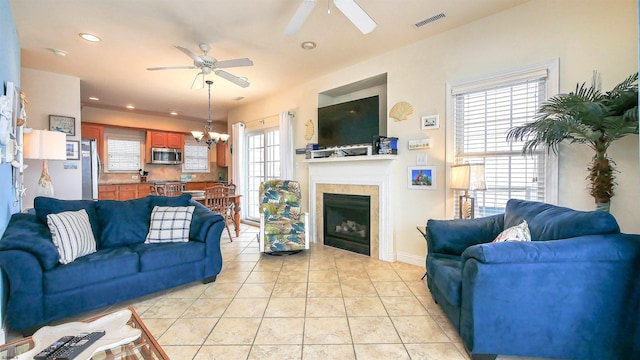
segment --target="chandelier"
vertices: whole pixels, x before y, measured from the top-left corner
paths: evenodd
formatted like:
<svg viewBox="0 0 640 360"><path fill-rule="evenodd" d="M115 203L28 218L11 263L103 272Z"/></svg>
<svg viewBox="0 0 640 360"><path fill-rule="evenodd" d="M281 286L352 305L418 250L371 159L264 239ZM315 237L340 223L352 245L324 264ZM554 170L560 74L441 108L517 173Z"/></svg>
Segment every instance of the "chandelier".
<svg viewBox="0 0 640 360"><path fill-rule="evenodd" d="M208 85L208 119L203 131L191 131L192 134L195 140L199 143L203 140L207 145L210 150L213 144L217 144L220 140L224 143L228 142L229 134L221 134L214 131L214 127L211 118L211 86L214 82L210 80L206 80L206 84Z"/></svg>

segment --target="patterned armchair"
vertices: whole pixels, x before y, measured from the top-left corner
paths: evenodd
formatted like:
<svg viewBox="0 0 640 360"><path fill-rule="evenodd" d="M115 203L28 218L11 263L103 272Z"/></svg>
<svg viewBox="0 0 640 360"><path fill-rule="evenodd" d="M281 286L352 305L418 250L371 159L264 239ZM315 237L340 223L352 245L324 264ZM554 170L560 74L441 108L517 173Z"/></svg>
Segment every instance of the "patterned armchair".
<svg viewBox="0 0 640 360"><path fill-rule="evenodd" d="M261 182L259 195L260 201L259 209L260 213L260 251L267 253L287 253L297 252L309 248L308 235L308 214L301 212L300 204L301 196L299 183L291 180L270 180L262 183Z"/></svg>

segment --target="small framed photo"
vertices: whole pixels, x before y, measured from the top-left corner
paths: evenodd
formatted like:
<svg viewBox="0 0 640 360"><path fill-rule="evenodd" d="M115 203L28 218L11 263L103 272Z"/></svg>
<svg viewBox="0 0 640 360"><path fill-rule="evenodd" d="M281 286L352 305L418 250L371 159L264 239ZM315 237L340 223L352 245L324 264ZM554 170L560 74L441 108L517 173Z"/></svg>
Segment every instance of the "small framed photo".
<svg viewBox="0 0 640 360"><path fill-rule="evenodd" d="M435 167L431 166L417 166L415 167L408 167L408 189L434 190L436 187L436 172Z"/></svg>
<svg viewBox="0 0 640 360"><path fill-rule="evenodd" d="M49 121L50 125L49 130L54 131L64 132L68 136L75 136L75 118L71 117L55 115L49 115Z"/></svg>
<svg viewBox="0 0 640 360"><path fill-rule="evenodd" d="M439 116L440 115L436 114L434 115L422 116L421 119L421 129L424 130L438 129L439 127Z"/></svg>
<svg viewBox="0 0 640 360"><path fill-rule="evenodd" d="M79 160L80 158L79 143L81 142L77 141L67 141L66 144L66 156L67 160Z"/></svg>

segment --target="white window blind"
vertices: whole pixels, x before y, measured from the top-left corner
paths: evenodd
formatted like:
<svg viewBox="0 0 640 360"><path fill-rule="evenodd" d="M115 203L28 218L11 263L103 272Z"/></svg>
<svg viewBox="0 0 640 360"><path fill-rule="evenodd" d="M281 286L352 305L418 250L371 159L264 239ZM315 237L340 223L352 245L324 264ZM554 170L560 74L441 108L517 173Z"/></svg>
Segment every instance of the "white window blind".
<svg viewBox="0 0 640 360"><path fill-rule="evenodd" d="M196 143L191 144L185 143L184 146L184 157L183 170L190 172L209 172L209 150L207 145L195 144Z"/></svg>
<svg viewBox="0 0 640 360"><path fill-rule="evenodd" d="M126 171L137 172L141 168L140 163L140 153L141 143L139 139L127 138L122 138L113 136L109 136L107 139L107 148L108 154L107 171Z"/></svg>
<svg viewBox="0 0 640 360"><path fill-rule="evenodd" d="M515 78L509 83L494 83L483 89L477 84L471 89L453 91L454 101L455 163L485 163L485 179L487 190L469 192L475 199L475 217L482 217L502 213L509 199L514 198L545 202L546 153L544 149L540 149L531 156L523 156L521 152L523 142L507 142L506 134L509 129L532 121L541 103L546 97L546 73L532 73L530 78ZM464 191L455 191L454 196L454 214L458 213L459 197Z"/></svg>

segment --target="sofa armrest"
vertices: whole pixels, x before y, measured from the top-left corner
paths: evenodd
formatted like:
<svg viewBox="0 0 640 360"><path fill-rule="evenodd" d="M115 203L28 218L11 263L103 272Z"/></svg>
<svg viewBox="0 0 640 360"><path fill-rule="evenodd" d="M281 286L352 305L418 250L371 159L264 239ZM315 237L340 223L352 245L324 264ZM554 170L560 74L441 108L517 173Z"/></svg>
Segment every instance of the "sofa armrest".
<svg viewBox="0 0 640 360"><path fill-rule="evenodd" d="M222 233L225 227L224 217L221 215L212 211L196 201L191 200L190 205L195 206L190 231L190 241L196 241L205 243L206 261L204 278L212 278L216 276L220 273L222 266L222 258L220 246L220 241Z"/></svg>
<svg viewBox="0 0 640 360"><path fill-rule="evenodd" d="M8 292L6 308L6 320L12 330L23 330L41 323L45 316L44 312L43 287L43 272L39 262L35 255L25 251L17 250L0 250L0 267L8 280ZM29 308L29 312L24 310Z"/></svg>
<svg viewBox="0 0 640 360"><path fill-rule="evenodd" d="M602 234L577 237L566 239L543 241L490 243L471 246L462 253L463 267L465 262L472 258L482 263L520 263L543 262L600 261L626 261L638 258L640 249L640 235L620 234Z"/></svg>
<svg viewBox="0 0 640 360"><path fill-rule="evenodd" d="M31 254L37 258L41 266L46 270L51 269L57 265L59 260L59 254L51 239L51 235L47 226L37 221L36 216L32 214L17 213L12 216L0 242L0 251L7 250L19 250L27 252Z"/></svg>
<svg viewBox="0 0 640 360"><path fill-rule="evenodd" d="M191 199L190 205L195 206L190 227L190 240L193 241L206 242L207 240L208 232L211 226L215 223L224 221L224 219L221 215L214 212L207 208L203 205Z"/></svg>
<svg viewBox="0 0 640 360"><path fill-rule="evenodd" d="M434 254L437 253L458 256L462 254L465 249L472 245L489 242L495 238L500 232L504 230L504 216L502 214L470 220L436 220L432 219L428 220L426 230L426 237L428 248L428 253Z"/></svg>

